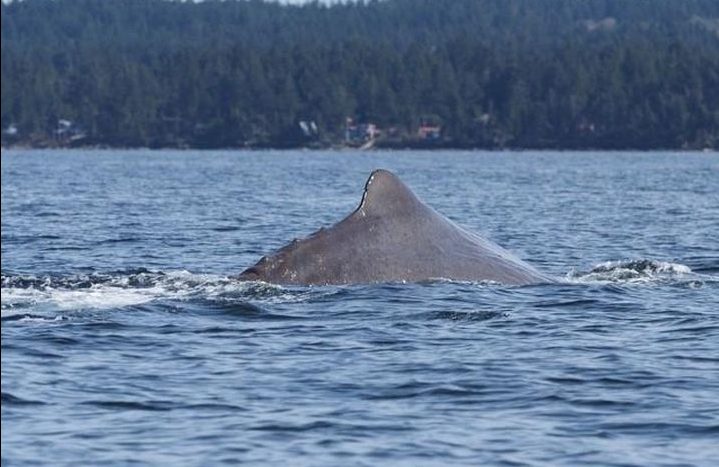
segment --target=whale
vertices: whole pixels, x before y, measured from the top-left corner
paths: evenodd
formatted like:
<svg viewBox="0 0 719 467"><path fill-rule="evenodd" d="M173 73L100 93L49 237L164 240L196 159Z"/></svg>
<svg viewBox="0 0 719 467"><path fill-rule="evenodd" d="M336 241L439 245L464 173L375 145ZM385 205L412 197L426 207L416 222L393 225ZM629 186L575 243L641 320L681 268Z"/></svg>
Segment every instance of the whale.
<svg viewBox="0 0 719 467"><path fill-rule="evenodd" d="M237 276L241 281L259 281L281 285L298 285L302 286L386 283L413 283L429 281L454 281L487 282L509 285L523 285L552 282L550 278L503 248L487 239L458 225L423 202L394 173L380 169L372 172L366 182L359 206L345 218L329 228L321 228L304 239L296 239L273 253L263 257L254 265L246 269Z"/></svg>

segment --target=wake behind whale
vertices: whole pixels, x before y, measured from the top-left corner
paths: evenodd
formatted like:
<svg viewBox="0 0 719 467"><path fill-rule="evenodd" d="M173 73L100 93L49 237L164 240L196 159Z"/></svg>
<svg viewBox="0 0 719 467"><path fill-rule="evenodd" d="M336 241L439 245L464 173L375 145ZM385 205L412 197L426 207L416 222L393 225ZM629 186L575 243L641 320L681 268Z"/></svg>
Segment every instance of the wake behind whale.
<svg viewBox="0 0 719 467"><path fill-rule="evenodd" d="M553 281L552 280L496 244L474 233L467 231L422 202L398 177L386 170L375 170L368 179L360 204L356 210L343 220L328 229L321 229L303 240L296 240L239 274L240 280L254 280L280 284L313 285L393 282L416 282L443 279L466 281L489 281L510 285L521 285Z"/></svg>

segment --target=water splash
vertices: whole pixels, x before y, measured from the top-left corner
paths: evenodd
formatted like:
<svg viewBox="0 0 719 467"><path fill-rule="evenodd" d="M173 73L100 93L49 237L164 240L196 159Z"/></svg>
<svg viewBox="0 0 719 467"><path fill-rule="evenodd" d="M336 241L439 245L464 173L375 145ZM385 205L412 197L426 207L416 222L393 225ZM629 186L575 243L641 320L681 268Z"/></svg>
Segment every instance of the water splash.
<svg viewBox="0 0 719 467"><path fill-rule="evenodd" d="M194 300L208 301L220 305L230 305L252 301L265 304L298 303L324 299L355 289L344 287L286 287L260 282L243 282L226 275L194 273L186 270L156 271L141 268L107 273L75 274L69 276L1 274L2 295L1 306L3 319L27 315L52 321L79 310L104 310L142 305L159 300L185 301ZM571 271L566 277L569 283L673 283L699 287L707 283L719 281L718 277L694 273L687 265L648 259L611 261L598 264L588 271ZM459 282L455 285L473 288L500 285L496 284ZM436 284L440 286L450 281L439 280ZM371 294L377 294L376 286L372 286Z"/></svg>
<svg viewBox="0 0 719 467"><path fill-rule="evenodd" d="M19 314L25 314L30 308L33 313L46 312L62 313L80 310L99 310L141 305L161 299L180 300L202 299L224 303L242 301L250 298L270 302L290 302L307 299L307 291L296 291L269 284L241 282L227 276L211 274L197 274L185 270L171 271L152 271L143 268L124 272L81 274L66 276L42 276L2 274L2 319Z"/></svg>
<svg viewBox="0 0 719 467"><path fill-rule="evenodd" d="M661 282L682 281L699 279L699 275L692 272L691 268L683 264L647 259L638 259L634 260L627 260L609 261L598 264L588 271L572 271L565 277L571 282L585 283L590 282L613 282L628 283Z"/></svg>

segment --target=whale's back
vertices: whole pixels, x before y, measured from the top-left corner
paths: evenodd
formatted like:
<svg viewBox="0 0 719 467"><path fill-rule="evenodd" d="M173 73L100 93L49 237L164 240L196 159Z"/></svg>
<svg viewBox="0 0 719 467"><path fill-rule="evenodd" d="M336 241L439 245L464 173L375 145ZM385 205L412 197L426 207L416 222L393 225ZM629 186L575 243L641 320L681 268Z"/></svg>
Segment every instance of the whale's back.
<svg viewBox="0 0 719 467"><path fill-rule="evenodd" d="M497 245L460 227L419 200L410 189L393 174L384 170L376 170L369 177L359 206L352 214L330 228L320 230L304 239L294 241L270 256L262 258L256 265L244 271L239 278L246 280L259 280L272 283L313 285L391 282L416 282L441 279L468 281L492 281L505 284L528 284L548 280L532 267Z"/></svg>

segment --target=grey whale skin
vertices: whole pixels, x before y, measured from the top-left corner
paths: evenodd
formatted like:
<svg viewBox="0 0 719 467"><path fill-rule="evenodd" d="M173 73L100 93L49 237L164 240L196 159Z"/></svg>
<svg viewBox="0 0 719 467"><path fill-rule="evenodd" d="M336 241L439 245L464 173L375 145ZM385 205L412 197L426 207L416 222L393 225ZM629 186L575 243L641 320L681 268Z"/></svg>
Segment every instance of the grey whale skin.
<svg viewBox="0 0 719 467"><path fill-rule="evenodd" d="M318 285L430 281L434 280L489 281L510 285L521 285L553 281L491 241L464 229L426 205L394 174L385 170L374 170L368 179L359 207L347 217L330 228L322 228L305 239L295 240L241 273L238 279L288 285Z"/></svg>

